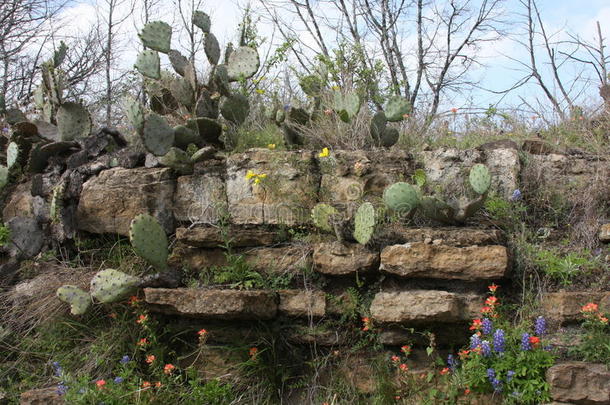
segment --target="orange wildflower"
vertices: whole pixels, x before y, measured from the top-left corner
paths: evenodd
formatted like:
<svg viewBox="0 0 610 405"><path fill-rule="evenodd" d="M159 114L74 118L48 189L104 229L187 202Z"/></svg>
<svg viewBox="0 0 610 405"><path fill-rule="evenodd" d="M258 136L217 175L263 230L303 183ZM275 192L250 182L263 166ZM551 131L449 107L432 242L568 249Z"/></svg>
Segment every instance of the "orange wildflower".
<svg viewBox="0 0 610 405"><path fill-rule="evenodd" d="M472 322L472 324L469 329L472 330L479 330L482 326L482 320L480 319L474 319Z"/></svg>
<svg viewBox="0 0 610 405"><path fill-rule="evenodd" d="M587 313L597 312L598 310L598 305L594 303L590 302L583 306L581 309L582 312L589 312Z"/></svg>
<svg viewBox="0 0 610 405"><path fill-rule="evenodd" d="M165 374L172 374L173 372L176 368L173 364L167 364L164 366L164 370L163 370Z"/></svg>
<svg viewBox="0 0 610 405"><path fill-rule="evenodd" d="M147 355L146 358L146 363L151 364L155 361L156 357L153 355Z"/></svg>
<svg viewBox="0 0 610 405"><path fill-rule="evenodd" d="M249 349L249 354L251 358L252 356L252 358L256 357L257 353L258 353L258 349L255 347L253 347Z"/></svg>
<svg viewBox="0 0 610 405"><path fill-rule="evenodd" d="M157 388L160 388L162 385L163 384L159 381L158 380L155 384L156 389Z"/></svg>
<svg viewBox="0 0 610 405"><path fill-rule="evenodd" d="M392 362L397 363L400 361L400 357L395 355L394 354L391 358Z"/></svg>
<svg viewBox="0 0 610 405"><path fill-rule="evenodd" d="M139 316L136 322L136 323L140 324L144 324L148 319L148 315L143 314Z"/></svg>
<svg viewBox="0 0 610 405"><path fill-rule="evenodd" d="M142 384L142 388L146 389L151 387L151 383L147 381L144 381Z"/></svg>
<svg viewBox="0 0 610 405"><path fill-rule="evenodd" d="M410 345L405 345L401 347L401 351L406 355L404 356L409 356L412 350Z"/></svg>
<svg viewBox="0 0 610 405"><path fill-rule="evenodd" d="M149 343L147 339L148 338L143 338L138 341L137 346L142 346L140 347L148 345Z"/></svg>
<svg viewBox="0 0 610 405"><path fill-rule="evenodd" d="M440 372L439 371L440 375L445 375L449 373L449 369L450 368L447 367L443 368Z"/></svg>
<svg viewBox="0 0 610 405"><path fill-rule="evenodd" d="M98 380L97 379L96 383L95 383L98 389L103 389L105 387L106 383L106 381L102 379Z"/></svg>
<svg viewBox="0 0 610 405"><path fill-rule="evenodd" d="M495 293L497 289L499 286L494 283L492 283L492 284L488 286L489 291L493 293Z"/></svg>
<svg viewBox="0 0 610 405"><path fill-rule="evenodd" d="M531 336L529 339L529 342L534 346L538 345L540 343L540 339L539 338L535 336Z"/></svg>
<svg viewBox="0 0 610 405"><path fill-rule="evenodd" d="M400 370L402 371L406 371L408 370L408 366L404 363L401 363L399 367Z"/></svg>

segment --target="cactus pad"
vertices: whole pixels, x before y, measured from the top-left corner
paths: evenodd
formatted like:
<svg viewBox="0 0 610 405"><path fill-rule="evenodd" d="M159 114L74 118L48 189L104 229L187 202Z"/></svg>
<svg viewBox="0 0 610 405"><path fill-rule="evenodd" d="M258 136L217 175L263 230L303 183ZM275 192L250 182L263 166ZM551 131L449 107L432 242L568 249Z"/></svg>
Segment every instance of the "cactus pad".
<svg viewBox="0 0 610 405"><path fill-rule="evenodd" d="M144 50L138 55L135 66L139 73L148 78L157 80L161 78L160 67L160 61L159 54L152 50Z"/></svg>
<svg viewBox="0 0 610 405"><path fill-rule="evenodd" d="M169 60L174 70L180 75L184 77L186 73L186 69L189 63L188 59L184 56L177 50L170 50L168 53Z"/></svg>
<svg viewBox="0 0 610 405"><path fill-rule="evenodd" d="M205 33L209 33L210 31L211 25L211 21L209 15L201 11L197 10L193 12L192 19L192 23L199 28Z"/></svg>
<svg viewBox="0 0 610 405"><path fill-rule="evenodd" d="M40 120L36 120L32 122L37 128L39 135L44 138L51 141L59 141L59 132L56 126L48 122Z"/></svg>
<svg viewBox="0 0 610 405"><path fill-rule="evenodd" d="M201 140L198 133L193 129L186 126L181 125L174 127L175 138L174 145L180 148L185 149L191 144L199 144Z"/></svg>
<svg viewBox="0 0 610 405"><path fill-rule="evenodd" d="M57 289L56 294L59 300L70 305L70 311L72 315L82 315L86 313L91 304L91 299L90 294L75 286L71 285L65 285Z"/></svg>
<svg viewBox="0 0 610 405"><path fill-rule="evenodd" d="M72 102L68 102L61 105L57 112L57 125L61 141L70 141L84 138L90 135L92 127L91 117L87 109L81 104Z"/></svg>
<svg viewBox="0 0 610 405"><path fill-rule="evenodd" d="M371 136L373 140L376 145L380 145L381 139L384 131L385 131L387 124L387 120L384 111L380 111L375 113L371 120L370 129Z"/></svg>
<svg viewBox="0 0 610 405"><path fill-rule="evenodd" d="M259 68L260 62L258 52L253 47L241 46L234 50L231 54L228 60L227 66L229 78L231 81L235 81L241 78L248 79L255 75Z"/></svg>
<svg viewBox="0 0 610 405"><path fill-rule="evenodd" d="M455 209L446 203L435 197L425 196L420 200L420 207L424 215L431 219L444 223L449 224L454 223L455 213Z"/></svg>
<svg viewBox="0 0 610 405"><path fill-rule="evenodd" d="M138 278L134 277L113 269L105 269L95 274L90 283L90 295L101 303L113 303L125 298L135 290L139 282Z"/></svg>
<svg viewBox="0 0 610 405"><path fill-rule="evenodd" d="M184 106L189 108L193 106L194 102L195 95L193 89L190 84L187 80L181 77L176 77L171 81L170 86L170 90L172 95L178 102Z"/></svg>
<svg viewBox="0 0 610 405"><path fill-rule="evenodd" d="M359 207L355 215L355 219L354 237L360 244L364 245L368 243L373 235L377 219L376 218L376 212L374 206L370 202L366 202Z"/></svg>
<svg viewBox="0 0 610 405"><path fill-rule="evenodd" d="M175 147L171 147L168 153L158 158L160 164L164 166L168 167L172 169L177 173L181 175L188 175L193 173L193 163L187 153L181 149Z"/></svg>
<svg viewBox="0 0 610 405"><path fill-rule="evenodd" d="M38 135L38 127L34 124L30 122L26 121L22 121L17 123L12 126L12 130L13 134L28 137L34 137Z"/></svg>
<svg viewBox="0 0 610 405"><path fill-rule="evenodd" d="M410 102L406 99L400 96L392 96L387 102L385 106L385 111L386 117L388 121L393 122L401 121L404 117L405 114L410 114L411 110Z"/></svg>
<svg viewBox="0 0 610 405"><path fill-rule="evenodd" d="M413 175L412 174L412 178L416 185L420 188L424 186L427 180L427 176L425 171L422 169L416 169Z"/></svg>
<svg viewBox="0 0 610 405"><path fill-rule="evenodd" d="M250 111L250 107L248 98L241 94L238 93L226 98L222 104L220 109L223 117L229 121L237 125L240 125L244 123L248 116Z"/></svg>
<svg viewBox="0 0 610 405"><path fill-rule="evenodd" d="M205 34L204 49L208 60L211 65L217 65L220 59L220 46L218 41L214 34L210 33Z"/></svg>
<svg viewBox="0 0 610 405"><path fill-rule="evenodd" d="M7 163L8 169L11 169L17 162L19 158L20 153L18 144L16 142L12 142L8 145L6 153L7 157Z"/></svg>
<svg viewBox="0 0 610 405"><path fill-rule="evenodd" d="M135 217L131 223L129 233L130 240L135 252L143 258L157 270L162 271L167 268L168 246L168 240L165 232L163 228L155 218L147 214L142 214Z"/></svg>
<svg viewBox="0 0 610 405"><path fill-rule="evenodd" d="M231 96L231 90L229 82L229 78L227 66L222 64L217 66L214 72L214 83L218 88L219 92L223 95L227 97Z"/></svg>
<svg viewBox="0 0 610 405"><path fill-rule="evenodd" d="M402 182L397 182L384 190L383 199L387 207L396 212L401 213L409 213L417 207L419 203L419 198L417 190L410 184Z"/></svg>
<svg viewBox="0 0 610 405"><path fill-rule="evenodd" d="M61 215L61 209L63 201L65 194L66 187L66 183L62 181L61 183L54 187L50 205L50 216L53 222L59 222Z"/></svg>
<svg viewBox="0 0 610 405"><path fill-rule="evenodd" d="M18 123L21 122L27 121L27 118L24 113L20 110L15 108L10 108L12 109L7 109L5 113L5 118L8 124L13 125Z"/></svg>
<svg viewBox="0 0 610 405"><path fill-rule="evenodd" d="M469 181L472 187L477 194L483 195L488 191L491 184L491 176L486 166L482 164L476 164L471 168L469 176Z"/></svg>
<svg viewBox="0 0 610 405"><path fill-rule="evenodd" d="M328 232L332 232L333 228L330 220L332 216L338 214L338 211L333 207L327 204L323 203L318 203L312 210L311 214L314 225L320 229Z"/></svg>
<svg viewBox="0 0 610 405"><path fill-rule="evenodd" d="M380 141L380 146L385 147L390 147L394 145L398 140L400 136L399 129L387 127L389 128L385 128L382 134Z"/></svg>
<svg viewBox="0 0 610 405"><path fill-rule="evenodd" d="M126 112L126 116L129 122L139 134L143 130L144 124L144 110L142 105L136 100L131 97L126 97L124 103L125 108Z"/></svg>
<svg viewBox="0 0 610 405"><path fill-rule="evenodd" d="M333 101L333 108L339 116L342 121L349 123L353 117L357 114L360 109L361 104L359 96L354 92L350 92L343 94L340 90L336 90L334 94Z"/></svg>
<svg viewBox="0 0 610 405"><path fill-rule="evenodd" d="M144 145L148 151L158 156L164 155L168 152L170 147L174 144L175 136L173 128L169 126L166 120L162 117L154 113L151 113L146 117L142 133L142 137Z"/></svg>
<svg viewBox="0 0 610 405"><path fill-rule="evenodd" d="M301 88L305 94L311 97L315 97L319 96L324 86L324 81L320 76L316 74L307 75L300 78L299 83Z"/></svg>
<svg viewBox="0 0 610 405"><path fill-rule="evenodd" d="M166 23L161 21L154 21L146 24L138 35L144 46L153 50L164 53L168 53L170 49L172 30L170 26Z"/></svg>
<svg viewBox="0 0 610 405"><path fill-rule="evenodd" d="M195 108L196 116L199 117L206 118L217 119L219 115L219 104L218 99L212 99L212 94L206 89L202 89L201 94L196 104Z"/></svg>
<svg viewBox="0 0 610 405"><path fill-rule="evenodd" d="M202 140L209 144L218 144L220 143L219 139L222 133L222 126L215 120L207 118L199 118L196 120L198 131L199 129L199 135Z"/></svg>

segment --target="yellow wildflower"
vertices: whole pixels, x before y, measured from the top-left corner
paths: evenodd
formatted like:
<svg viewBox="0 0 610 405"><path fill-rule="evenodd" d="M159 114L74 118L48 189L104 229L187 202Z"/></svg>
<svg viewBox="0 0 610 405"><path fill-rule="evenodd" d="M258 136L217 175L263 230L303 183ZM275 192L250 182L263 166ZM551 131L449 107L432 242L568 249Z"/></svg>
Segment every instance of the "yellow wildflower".
<svg viewBox="0 0 610 405"><path fill-rule="evenodd" d="M267 174L260 174L257 176L259 179L263 179L267 177Z"/></svg>
<svg viewBox="0 0 610 405"><path fill-rule="evenodd" d="M248 180L253 178L257 176L256 175L252 170L248 170L246 175L246 179L248 179Z"/></svg>
<svg viewBox="0 0 610 405"><path fill-rule="evenodd" d="M254 184L259 184L261 180L259 179L261 178L257 177L254 179Z"/></svg>
<svg viewBox="0 0 610 405"><path fill-rule="evenodd" d="M318 157L327 157L329 156L329 152L328 148L324 147L326 148L323 148L321 153L319 153Z"/></svg>
<svg viewBox="0 0 610 405"><path fill-rule="evenodd" d="M273 150L276 148L276 144L268 144L268 149Z"/></svg>
<svg viewBox="0 0 610 405"><path fill-rule="evenodd" d="M256 89L256 92L261 95L265 93L265 90L261 89Z"/></svg>

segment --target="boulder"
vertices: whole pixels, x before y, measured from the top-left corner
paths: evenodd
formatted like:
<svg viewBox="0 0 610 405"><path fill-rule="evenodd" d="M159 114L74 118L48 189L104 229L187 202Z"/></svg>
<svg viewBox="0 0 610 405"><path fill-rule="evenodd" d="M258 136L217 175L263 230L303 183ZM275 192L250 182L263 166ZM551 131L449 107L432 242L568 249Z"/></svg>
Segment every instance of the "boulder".
<svg viewBox="0 0 610 405"><path fill-rule="evenodd" d="M174 197L174 202L173 206L175 219L182 222L212 224L218 223L222 216L226 216L227 205L226 198L225 184L223 180L219 175L209 174L197 174L199 175L182 176L177 179L176 191Z"/></svg>
<svg viewBox="0 0 610 405"><path fill-rule="evenodd" d="M175 186L175 182L171 174L171 169L165 168L156 168L152 169L142 168L130 169L117 168L103 171L96 177L91 178L84 184L77 210L77 222L79 229L93 233L108 233L124 235L128 235L130 223L136 215L147 213L156 217L168 233L173 233L173 223L172 202Z"/></svg>
<svg viewBox="0 0 610 405"><path fill-rule="evenodd" d="M278 311L284 315L294 317L312 317L319 318L324 316L326 311L326 297L325 293L321 291L305 290L281 290L278 292L279 296L279 304Z"/></svg>
<svg viewBox="0 0 610 405"><path fill-rule="evenodd" d="M334 242L317 244L314 249L313 260L316 271L323 274L336 276L370 272L378 270L379 260L379 253L370 251L360 244L346 244L336 241Z"/></svg>
<svg viewBox="0 0 610 405"><path fill-rule="evenodd" d="M400 223L386 224L380 231L383 232L383 239L392 241L393 243L402 244L412 242L421 242L430 241L451 246L464 247L476 245L480 246L487 245L504 245L506 238L502 231L495 229L484 229L465 227L435 227L413 228Z"/></svg>
<svg viewBox="0 0 610 405"><path fill-rule="evenodd" d="M551 398L556 401L571 403L577 405L610 405L610 371L604 364L592 364L581 362L565 362L553 366L547 370L546 376L551 389Z"/></svg>
<svg viewBox="0 0 610 405"><path fill-rule="evenodd" d="M455 247L438 244L429 244L421 242L415 242L402 245L387 246L381 253L381 264L380 269L384 272L408 278L456 279L472 281L477 280L489 280L502 278L506 276L509 270L507 249L503 246L492 245L486 246Z"/></svg>
<svg viewBox="0 0 610 405"><path fill-rule="evenodd" d="M61 405L65 404L63 397L59 394L56 387L49 387L47 388L35 389L21 393L19 405Z"/></svg>
<svg viewBox="0 0 610 405"><path fill-rule="evenodd" d="M600 241L605 242L610 242L610 223L606 223L608 224L603 224L600 228L599 233L599 237Z"/></svg>
<svg viewBox="0 0 610 405"><path fill-rule="evenodd" d="M261 290L247 290L249 291L214 289L198 289L180 288L176 289L146 288L144 292L146 302L151 305L151 309L161 312L205 319L244 320L256 320L271 319L275 317L277 312L277 296L274 292Z"/></svg>

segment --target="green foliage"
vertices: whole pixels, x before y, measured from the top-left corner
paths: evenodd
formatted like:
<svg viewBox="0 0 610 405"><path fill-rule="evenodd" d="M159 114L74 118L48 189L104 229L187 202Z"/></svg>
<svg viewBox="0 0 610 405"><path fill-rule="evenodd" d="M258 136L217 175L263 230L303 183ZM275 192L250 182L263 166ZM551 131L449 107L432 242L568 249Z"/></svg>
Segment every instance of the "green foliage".
<svg viewBox="0 0 610 405"><path fill-rule="evenodd" d="M10 228L4 224L0 224L0 246L7 246L10 242Z"/></svg>
<svg viewBox="0 0 610 405"><path fill-rule="evenodd" d="M600 311L597 304L590 303L582 307L581 312L585 320L582 325L584 332L577 345L570 345L569 354L576 357L581 360L594 363L602 363L610 367L610 323L608 319L610 318L610 313L604 313Z"/></svg>
<svg viewBox="0 0 610 405"><path fill-rule="evenodd" d="M244 256L227 253L225 255L227 263L227 266L214 267L209 271L213 274L212 279L213 284L218 284L227 285L231 288L244 289L249 289L264 288L265 284L263 276L252 268L252 267L246 260Z"/></svg>
<svg viewBox="0 0 610 405"><path fill-rule="evenodd" d="M277 126L272 124L270 124L260 129L249 129L245 127L239 128L236 133L236 139L231 142L234 142L234 151L241 152L251 148L262 148L281 149L283 146L283 135Z"/></svg>
<svg viewBox="0 0 610 405"><path fill-rule="evenodd" d="M584 250L580 253L576 252L570 252L563 254L558 249L542 249L533 245L524 247L529 250L529 252L534 262L544 274L553 279L560 282L564 286L570 285L575 277L586 274L598 265L595 260L591 260L591 255L588 250Z"/></svg>

